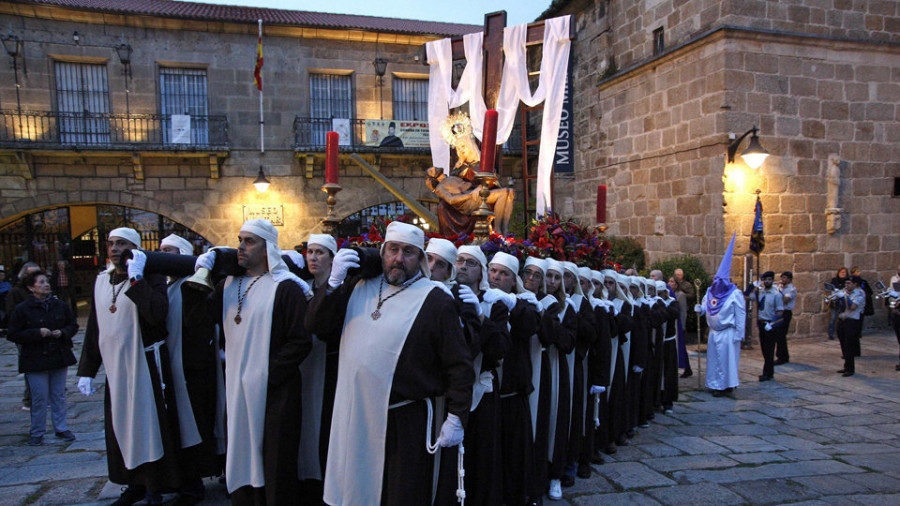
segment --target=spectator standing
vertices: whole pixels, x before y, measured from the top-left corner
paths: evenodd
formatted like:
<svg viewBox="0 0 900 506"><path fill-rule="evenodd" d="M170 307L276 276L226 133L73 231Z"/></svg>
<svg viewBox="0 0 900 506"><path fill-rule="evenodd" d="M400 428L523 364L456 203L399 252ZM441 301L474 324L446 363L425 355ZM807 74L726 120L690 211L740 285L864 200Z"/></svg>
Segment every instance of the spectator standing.
<svg viewBox="0 0 900 506"><path fill-rule="evenodd" d="M59 260L56 265L56 269L53 273L50 280L54 295L69 306L77 316L77 307L74 290L74 272L68 261L64 260Z"/></svg>
<svg viewBox="0 0 900 506"><path fill-rule="evenodd" d="M764 360L763 372L759 377L760 382L768 381L774 379L774 354L776 337L780 331L779 326L783 323L781 319L783 311L783 300L781 292L773 286L774 276L774 271L767 271L760 276L760 280L752 284L745 292L745 296L751 296L752 292L756 291L755 298L758 304L757 321L760 339L760 345Z"/></svg>
<svg viewBox="0 0 900 506"><path fill-rule="evenodd" d="M677 345L678 367L684 370L680 377L684 378L691 377L693 373L686 348L685 333L685 325L687 314L687 298L684 292L678 291L678 284L673 275L667 283L671 296L677 301L679 308L679 317L677 321Z"/></svg>
<svg viewBox="0 0 900 506"><path fill-rule="evenodd" d="M0 328L6 328L7 315L5 302L8 294L12 287L11 283L7 280L5 271L0 265Z"/></svg>
<svg viewBox="0 0 900 506"><path fill-rule="evenodd" d="M689 306L695 303L696 297L695 289L693 285L689 280L685 279L684 271L678 267L674 272L674 277L678 287L675 291L684 293L687 303Z"/></svg>
<svg viewBox="0 0 900 506"><path fill-rule="evenodd" d="M890 278L890 281L891 285L889 288L893 289L893 284L896 283L900 283L900 266L898 266L897 271L897 273Z"/></svg>
<svg viewBox="0 0 900 506"><path fill-rule="evenodd" d="M785 271L780 275L782 299L784 307L782 315L782 323L778 329L779 331L776 336L775 366L789 363L789 353L787 343L787 335L792 318L792 313L796 303L797 290L792 283L793 274L789 271Z"/></svg>
<svg viewBox="0 0 900 506"><path fill-rule="evenodd" d="M74 442L75 437L67 427L65 393L67 368L76 363L72 348L72 338L79 328L74 314L66 304L51 295L51 288L47 275L40 271L33 271L24 278L23 284L31 294L26 300L17 305L10 317L9 339L21 346L19 354L19 372L24 373L32 395L30 438L26 444L30 446L41 446L46 428L46 417L48 403L51 410L51 416L56 438Z"/></svg>
<svg viewBox="0 0 900 506"><path fill-rule="evenodd" d="M829 340L835 340L836 324L839 315L842 310L836 300L829 303L830 311L830 315L828 331ZM835 288L839 290L843 288L849 275L848 268L842 267L837 270L836 276L832 278L831 283Z"/></svg>
<svg viewBox="0 0 900 506"><path fill-rule="evenodd" d="M30 296L30 292L24 285L24 280L28 274L40 271L40 267L35 262L25 262L19 270L16 283L10 290L6 297L5 304L7 318L10 318L13 311L17 305L25 301ZM27 411L31 410L31 396L30 387L27 381L26 382L22 402L22 410ZM21 349L21 346L17 344L17 348Z"/></svg>

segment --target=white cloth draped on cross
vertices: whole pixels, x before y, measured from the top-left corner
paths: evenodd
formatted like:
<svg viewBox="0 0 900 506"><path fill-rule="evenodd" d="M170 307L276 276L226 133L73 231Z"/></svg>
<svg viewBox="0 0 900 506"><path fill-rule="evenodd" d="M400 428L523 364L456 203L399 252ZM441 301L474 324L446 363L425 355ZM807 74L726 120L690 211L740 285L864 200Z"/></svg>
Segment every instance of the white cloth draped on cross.
<svg viewBox="0 0 900 506"><path fill-rule="evenodd" d="M564 98L571 41L569 36L571 15L546 20L539 84L534 94L530 90L525 48L527 24L504 28L504 66L497 106L498 120L497 145L508 141L514 123L519 102L532 107L544 102L544 111L541 128L541 142L538 160L537 199L536 213L539 217L549 208L552 168ZM450 109L468 103L474 134L480 141L486 108L482 91L483 31L463 36L466 65L456 90L452 88L451 80L453 65L450 38L430 42L426 45L428 62L430 66L429 95L429 119L430 141L434 166L449 169L449 147L440 135L440 125L446 118Z"/></svg>

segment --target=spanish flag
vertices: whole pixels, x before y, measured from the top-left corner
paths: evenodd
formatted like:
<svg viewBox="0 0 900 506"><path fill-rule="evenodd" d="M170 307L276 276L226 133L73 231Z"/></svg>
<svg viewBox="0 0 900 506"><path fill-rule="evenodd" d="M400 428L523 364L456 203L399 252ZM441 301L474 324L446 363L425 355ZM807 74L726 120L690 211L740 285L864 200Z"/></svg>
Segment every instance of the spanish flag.
<svg viewBox="0 0 900 506"><path fill-rule="evenodd" d="M258 90L262 91L262 83L261 72L264 62L262 44L262 19L258 20L259 26L258 43L256 55L256 62L254 72L254 83Z"/></svg>

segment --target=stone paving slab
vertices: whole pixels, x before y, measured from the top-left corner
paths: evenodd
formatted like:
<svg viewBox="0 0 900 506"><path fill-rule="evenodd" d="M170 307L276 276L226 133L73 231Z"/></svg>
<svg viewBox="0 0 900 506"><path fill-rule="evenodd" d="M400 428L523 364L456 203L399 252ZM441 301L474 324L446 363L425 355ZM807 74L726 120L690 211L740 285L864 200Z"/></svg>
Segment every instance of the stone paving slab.
<svg viewBox="0 0 900 506"><path fill-rule="evenodd" d="M649 487L665 485L675 485L674 481L654 471L647 466L637 462L618 462L599 466L597 469L600 474L624 489L644 487Z"/></svg>
<svg viewBox="0 0 900 506"><path fill-rule="evenodd" d="M763 480L746 481L725 485L728 489L739 495L752 504L781 504L795 500L815 498L818 494L802 485L785 479L767 479Z"/></svg>
<svg viewBox="0 0 900 506"><path fill-rule="evenodd" d="M648 491L648 494L663 504L675 506L690 505L704 506L729 505L743 504L745 502L742 498L726 488L720 485L708 483L691 485L684 485L656 488Z"/></svg>
<svg viewBox="0 0 900 506"><path fill-rule="evenodd" d="M844 475L863 472L863 470L834 460L816 460L799 462L766 464L761 466L745 467L722 470L704 470L675 472L672 476L680 482L698 483L706 481L718 483L732 483L736 482L799 476L811 476L825 474L837 474Z"/></svg>

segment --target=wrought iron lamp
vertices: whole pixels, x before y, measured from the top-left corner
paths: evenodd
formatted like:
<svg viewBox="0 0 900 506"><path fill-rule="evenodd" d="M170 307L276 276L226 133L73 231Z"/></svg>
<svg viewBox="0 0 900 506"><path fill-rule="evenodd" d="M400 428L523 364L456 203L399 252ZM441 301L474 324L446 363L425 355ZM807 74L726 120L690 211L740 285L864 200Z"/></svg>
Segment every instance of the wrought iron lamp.
<svg viewBox="0 0 900 506"><path fill-rule="evenodd" d="M257 178L253 182L254 187L261 193L266 191L270 185L269 181L266 177L263 170L263 166L260 166Z"/></svg>
<svg viewBox="0 0 900 506"><path fill-rule="evenodd" d="M380 119L383 119L383 78L386 73L386 71L388 60L380 57L374 58L373 65L377 79L379 91Z"/></svg>
<svg viewBox="0 0 900 506"><path fill-rule="evenodd" d="M753 169L758 169L769 155L769 152L761 146L758 136L758 128L754 126L730 144L727 151L727 163L734 163L736 154L740 144L745 137L751 135L748 147L740 154L747 165Z"/></svg>

